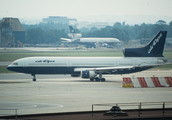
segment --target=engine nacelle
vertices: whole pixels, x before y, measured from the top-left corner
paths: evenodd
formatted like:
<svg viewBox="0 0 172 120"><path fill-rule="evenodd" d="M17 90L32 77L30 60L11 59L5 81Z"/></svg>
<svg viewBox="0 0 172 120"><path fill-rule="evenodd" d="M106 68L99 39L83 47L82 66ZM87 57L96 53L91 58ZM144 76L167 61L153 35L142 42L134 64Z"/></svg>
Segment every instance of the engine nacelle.
<svg viewBox="0 0 172 120"><path fill-rule="evenodd" d="M81 77L84 78L95 78L95 77L97 74L93 71L85 70L87 71L81 71Z"/></svg>
<svg viewBox="0 0 172 120"><path fill-rule="evenodd" d="M81 38L82 36L82 34L78 34L78 33L74 35L73 38Z"/></svg>
<svg viewBox="0 0 172 120"><path fill-rule="evenodd" d="M145 47L141 47L143 48L123 48L123 53L125 57L148 57L149 56L147 52Z"/></svg>

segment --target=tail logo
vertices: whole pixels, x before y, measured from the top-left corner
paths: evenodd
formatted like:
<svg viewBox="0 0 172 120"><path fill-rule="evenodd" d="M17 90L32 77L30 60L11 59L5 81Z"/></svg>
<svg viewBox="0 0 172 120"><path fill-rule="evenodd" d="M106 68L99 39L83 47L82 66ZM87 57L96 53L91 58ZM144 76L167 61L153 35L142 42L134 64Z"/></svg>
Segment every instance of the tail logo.
<svg viewBox="0 0 172 120"><path fill-rule="evenodd" d="M148 51L148 53L149 55L156 44L157 44L162 36L162 32L157 38L157 39L154 40L152 45L150 47Z"/></svg>

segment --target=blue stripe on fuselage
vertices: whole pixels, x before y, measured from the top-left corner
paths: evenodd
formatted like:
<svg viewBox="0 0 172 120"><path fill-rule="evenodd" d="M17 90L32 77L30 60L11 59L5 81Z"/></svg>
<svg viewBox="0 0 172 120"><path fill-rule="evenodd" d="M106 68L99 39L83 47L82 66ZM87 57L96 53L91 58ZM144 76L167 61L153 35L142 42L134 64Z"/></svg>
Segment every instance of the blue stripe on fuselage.
<svg viewBox="0 0 172 120"><path fill-rule="evenodd" d="M75 73L79 74L81 72L74 72L74 69L77 67L7 67L7 69L12 71L24 73L31 74L77 74ZM136 67L133 69L126 69L118 70L114 72L105 72L102 74L126 74L138 72L152 68L152 67ZM86 68L88 67L83 67L82 65L82 68Z"/></svg>

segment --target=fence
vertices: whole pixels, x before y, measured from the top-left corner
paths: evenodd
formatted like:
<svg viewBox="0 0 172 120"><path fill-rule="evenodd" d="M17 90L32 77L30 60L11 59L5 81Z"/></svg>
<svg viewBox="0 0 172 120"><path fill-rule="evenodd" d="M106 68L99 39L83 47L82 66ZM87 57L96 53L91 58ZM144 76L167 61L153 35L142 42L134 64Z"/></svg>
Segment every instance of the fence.
<svg viewBox="0 0 172 120"><path fill-rule="evenodd" d="M164 115L165 111L165 109L170 108L172 108L172 102L143 102L141 103L115 103L101 104L92 104L92 116L94 113L94 107L97 106L113 106L126 107L122 110L127 110L128 107L134 107L138 108L133 110L138 110L138 116L140 116L142 110L147 109L156 109L154 108L158 109L162 109L162 115ZM143 108L144 106L144 109Z"/></svg>

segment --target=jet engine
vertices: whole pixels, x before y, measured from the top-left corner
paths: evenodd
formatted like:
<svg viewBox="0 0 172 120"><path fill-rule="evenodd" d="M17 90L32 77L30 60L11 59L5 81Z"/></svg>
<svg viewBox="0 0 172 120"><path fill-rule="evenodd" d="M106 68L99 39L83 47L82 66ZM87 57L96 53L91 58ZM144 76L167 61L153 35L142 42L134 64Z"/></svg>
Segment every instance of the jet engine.
<svg viewBox="0 0 172 120"><path fill-rule="evenodd" d="M81 77L84 78L95 78L95 77L97 74L93 71L85 70L87 71L81 71Z"/></svg>
<svg viewBox="0 0 172 120"><path fill-rule="evenodd" d="M141 48L123 48L123 53L125 57L147 57L148 55L148 54L145 47Z"/></svg>
<svg viewBox="0 0 172 120"><path fill-rule="evenodd" d="M82 36L82 34L76 34L72 37L77 38L81 38Z"/></svg>

